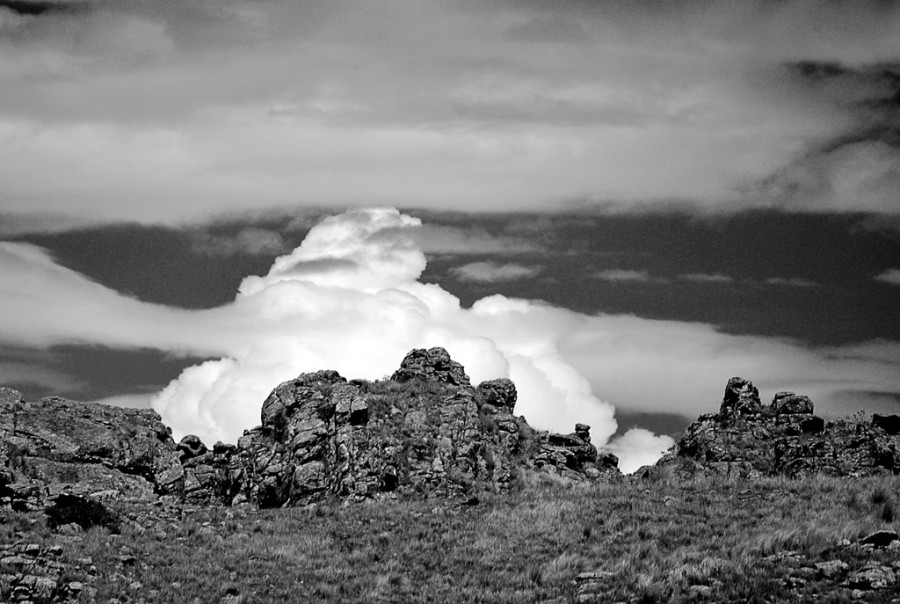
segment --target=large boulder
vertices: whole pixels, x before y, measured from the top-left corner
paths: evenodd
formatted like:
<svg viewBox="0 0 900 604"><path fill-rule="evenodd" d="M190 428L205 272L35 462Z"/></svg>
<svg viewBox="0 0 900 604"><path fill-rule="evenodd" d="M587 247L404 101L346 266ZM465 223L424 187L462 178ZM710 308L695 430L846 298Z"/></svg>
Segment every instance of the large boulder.
<svg viewBox="0 0 900 604"><path fill-rule="evenodd" d="M510 413L514 410L517 399L517 391L515 386L511 380L504 378L482 382L477 388L477 393L483 405L489 405L495 408L502 409Z"/></svg>
<svg viewBox="0 0 900 604"><path fill-rule="evenodd" d="M804 414L813 414L814 410L814 405L809 397L802 395L798 395L792 392L778 392L775 396L771 404L770 408L773 413L777 415Z"/></svg>

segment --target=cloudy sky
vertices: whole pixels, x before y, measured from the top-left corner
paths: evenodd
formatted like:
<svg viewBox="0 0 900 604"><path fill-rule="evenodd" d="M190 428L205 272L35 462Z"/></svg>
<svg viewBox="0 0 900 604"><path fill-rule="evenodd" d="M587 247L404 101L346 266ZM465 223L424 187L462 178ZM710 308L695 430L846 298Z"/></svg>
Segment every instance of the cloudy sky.
<svg viewBox="0 0 900 604"><path fill-rule="evenodd" d="M630 466L652 459L697 414L714 410L729 376L750 377L768 398L781 389L808 393L823 415L900 409L900 3L862 0L670 1L371 2L251 0L0 0L0 380L34 398L51 395L156 407L177 432L230 441L257 421L260 401L275 384L307 369L336 368L347 377L378 378L393 370L410 347L443 345L478 379L510 375L522 391L519 411L538 426L566 432L581 419Z"/></svg>

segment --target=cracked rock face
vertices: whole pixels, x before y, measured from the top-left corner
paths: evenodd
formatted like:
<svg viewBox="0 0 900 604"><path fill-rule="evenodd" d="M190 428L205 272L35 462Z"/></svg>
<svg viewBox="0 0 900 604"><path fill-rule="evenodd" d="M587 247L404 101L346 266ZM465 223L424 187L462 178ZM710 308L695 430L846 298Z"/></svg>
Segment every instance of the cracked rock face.
<svg viewBox="0 0 900 604"><path fill-rule="evenodd" d="M700 473L736 473L747 476L777 475L798 476L812 474L824 474L838 476L873 474L881 472L900 473L900 438L890 430L897 416L876 416L870 423L844 419L827 422L814 414L814 404L808 397L790 392L778 392L769 406L762 406L757 390L749 380L733 377L727 384L719 412L702 416L689 426L674 448L657 463L657 467L671 466L681 475Z"/></svg>
<svg viewBox="0 0 900 604"><path fill-rule="evenodd" d="M54 397L26 403L20 393L4 388L0 398L0 484L0 502L38 508L44 496L65 491L75 493L115 492L123 498L150 499L157 494L179 494L182 471L177 450L169 430L153 410L129 409L75 401Z"/></svg>

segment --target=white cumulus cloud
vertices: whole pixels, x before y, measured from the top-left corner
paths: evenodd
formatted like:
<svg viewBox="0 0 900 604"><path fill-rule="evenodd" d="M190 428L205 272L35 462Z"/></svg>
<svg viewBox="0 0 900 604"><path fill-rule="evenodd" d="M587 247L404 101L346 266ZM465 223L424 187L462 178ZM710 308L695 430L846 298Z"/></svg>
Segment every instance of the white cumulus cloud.
<svg viewBox="0 0 900 604"><path fill-rule="evenodd" d="M619 468L624 473L631 473L645 465L653 465L668 449L674 445L674 441L671 437L663 435L656 435L646 429L634 428L629 430L623 435L610 443L608 448L619 457Z"/></svg>
<svg viewBox="0 0 900 604"><path fill-rule="evenodd" d="M347 377L375 379L394 371L408 349L441 345L465 366L474 382L508 376L517 383L520 394L517 410L536 424L569 431L578 420L591 424L597 437L605 441L615 432L614 407L594 396L590 383L559 353L560 337L584 321L582 315L543 304L495 295L478 301L471 309L462 309L458 299L438 286L416 281L425 267L425 255L415 243L422 222L390 208L350 212L322 220L293 252L276 259L268 275L246 277L227 316L233 320L233 345L223 358L188 368L153 400L153 405L178 433L193 432L208 440L234 440L242 430L258 423L259 405L274 385L303 372L332 367Z"/></svg>

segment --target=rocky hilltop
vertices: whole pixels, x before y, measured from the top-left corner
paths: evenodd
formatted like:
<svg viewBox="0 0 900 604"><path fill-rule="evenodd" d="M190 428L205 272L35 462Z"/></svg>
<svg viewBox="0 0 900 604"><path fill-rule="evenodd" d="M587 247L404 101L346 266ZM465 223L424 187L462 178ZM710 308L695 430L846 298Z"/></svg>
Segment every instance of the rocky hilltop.
<svg viewBox="0 0 900 604"><path fill-rule="evenodd" d="M644 468L638 473L645 475L666 471L686 477L698 474L735 474L748 477L783 475L793 477L814 474L837 476L861 476L887 472L900 474L900 415L874 415L868 420L845 418L828 421L814 414L814 404L808 397L791 392L778 392L768 406L762 404L756 387L749 381L739 377L729 379L718 413L703 415L690 425L671 451L656 463L655 468Z"/></svg>
<svg viewBox="0 0 900 604"><path fill-rule="evenodd" d="M305 373L276 387L262 405L260 426L245 431L236 444L215 443L211 448L191 434L176 443L156 412L76 402L54 397L28 403L18 391L0 388L0 502L21 509L38 508L64 494L113 499L150 500L165 497L198 503L253 504L262 507L300 505L329 497L372 498L409 494L471 497L482 491L505 492L518 476L528 473L550 473L582 481L620 477L615 456L599 453L590 442L589 427L579 423L572 434L550 434L533 430L522 417L513 416L518 392L508 379L491 380L472 387L463 367L441 348L411 350L389 381L348 380L331 370Z"/></svg>

